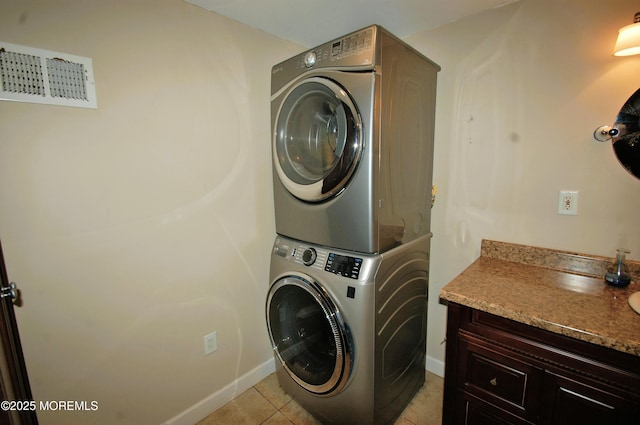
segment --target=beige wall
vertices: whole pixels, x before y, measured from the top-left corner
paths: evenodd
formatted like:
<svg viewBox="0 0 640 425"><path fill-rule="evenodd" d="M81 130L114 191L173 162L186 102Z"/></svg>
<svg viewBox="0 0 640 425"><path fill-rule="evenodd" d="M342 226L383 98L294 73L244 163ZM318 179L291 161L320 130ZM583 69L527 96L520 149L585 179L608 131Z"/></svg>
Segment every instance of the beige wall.
<svg viewBox="0 0 640 425"><path fill-rule="evenodd" d="M592 137L593 131L602 124L612 125L621 106L640 85L640 57L616 58L611 55L619 27L632 23L637 7L626 0L613 0L609 2L574 0L522 0L516 3L429 31L413 35L406 40L442 66L438 84L434 180L439 189L432 220L433 231L428 340L428 364L435 370L441 369L444 358L444 326L447 308L437 303L440 289L478 257L482 238L610 256L615 256L616 247L623 246L632 251L631 258L640 259L640 180L634 178L618 164L610 145L597 142ZM557 216L558 190L579 190L578 216Z"/></svg>
<svg viewBox="0 0 640 425"><path fill-rule="evenodd" d="M11 278L19 283L25 302L17 314L34 395L37 400L98 400L98 413L40 412L41 424L156 424L166 421L272 359L264 323L269 251L275 235L270 175L269 112L270 66L298 52L301 48L179 0L89 1L4 0L0 17L0 40L93 58L99 108L95 110L0 102L0 232ZM204 357L203 336L217 330L219 351Z"/></svg>
<svg viewBox="0 0 640 425"><path fill-rule="evenodd" d="M271 192L268 107L270 66L303 49L178 0L99 1L63 0L5 0L0 18L0 40L93 58L99 108L95 110L0 102L0 231L10 276L20 284L26 304L17 313L34 394L37 400L98 400L99 412L40 412L41 424L159 424L203 401L199 413L258 377L271 358L264 325L263 308L268 276L268 254L274 233ZM617 164L609 146L593 141L592 131L601 124L611 124L620 106L637 87L640 57L614 58L609 55L619 27L628 23L636 10L628 1L524 0L520 2L407 38L409 42L443 67L439 77L434 182L440 188L434 209L428 345L429 369L441 370L446 308L438 304L439 289L476 258L483 238L609 255L622 243L640 259L637 218L640 184ZM568 217L556 215L557 192L562 189L580 190L579 215ZM202 336L216 330L220 350L204 357ZM185 417L171 423L187 423Z"/></svg>

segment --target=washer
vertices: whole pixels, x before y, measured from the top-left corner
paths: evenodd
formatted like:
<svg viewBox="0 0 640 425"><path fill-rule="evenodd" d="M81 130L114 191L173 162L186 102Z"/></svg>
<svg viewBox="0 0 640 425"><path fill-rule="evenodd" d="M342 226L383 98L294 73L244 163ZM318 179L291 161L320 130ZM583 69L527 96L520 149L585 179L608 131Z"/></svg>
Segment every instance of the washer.
<svg viewBox="0 0 640 425"><path fill-rule="evenodd" d="M393 424L425 381L426 320L430 234L381 254L367 255L310 244L279 236L275 241L271 258L271 286L268 292L266 307L267 326L275 357L277 374L280 386L308 411L325 424Z"/></svg>
<svg viewBox="0 0 640 425"><path fill-rule="evenodd" d="M277 233L294 239L362 253L378 253L430 233L430 216L436 83L438 66L379 26L370 26L300 54L273 67L271 105L274 197Z"/></svg>

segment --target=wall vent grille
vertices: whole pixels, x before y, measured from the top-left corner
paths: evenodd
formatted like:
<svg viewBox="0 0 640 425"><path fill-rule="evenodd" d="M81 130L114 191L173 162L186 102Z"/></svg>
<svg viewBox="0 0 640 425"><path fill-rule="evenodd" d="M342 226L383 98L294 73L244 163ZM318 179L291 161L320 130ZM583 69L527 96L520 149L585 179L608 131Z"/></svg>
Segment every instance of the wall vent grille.
<svg viewBox="0 0 640 425"><path fill-rule="evenodd" d="M91 59L83 57L7 43L0 41L0 100L5 100L89 108L97 108L94 79Z"/></svg>

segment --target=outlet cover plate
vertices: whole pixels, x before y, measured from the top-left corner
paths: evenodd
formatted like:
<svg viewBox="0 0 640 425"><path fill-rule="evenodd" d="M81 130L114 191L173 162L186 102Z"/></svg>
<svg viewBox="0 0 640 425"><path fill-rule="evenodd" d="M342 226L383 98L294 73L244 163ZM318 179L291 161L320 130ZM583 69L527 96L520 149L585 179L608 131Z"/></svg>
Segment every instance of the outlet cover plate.
<svg viewBox="0 0 640 425"><path fill-rule="evenodd" d="M563 215L577 215L578 203L578 191L563 190L559 192L558 203L558 214Z"/></svg>
<svg viewBox="0 0 640 425"><path fill-rule="evenodd" d="M211 354L217 350L217 335L216 331L211 333L204 336L204 349L205 355Z"/></svg>

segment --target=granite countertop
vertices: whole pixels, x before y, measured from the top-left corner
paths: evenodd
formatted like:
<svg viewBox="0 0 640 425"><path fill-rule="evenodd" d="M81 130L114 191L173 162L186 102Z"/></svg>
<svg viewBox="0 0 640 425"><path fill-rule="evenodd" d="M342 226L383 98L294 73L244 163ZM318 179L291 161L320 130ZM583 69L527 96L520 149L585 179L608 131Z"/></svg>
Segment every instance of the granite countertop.
<svg viewBox="0 0 640 425"><path fill-rule="evenodd" d="M623 289L612 287L606 284L603 277L607 266L614 258L601 257L487 240L482 240L481 256L463 272L443 288L440 295L443 300L453 302L553 332L607 347L640 357L640 316L629 305L627 299L631 294L640 290L640 262L626 261L632 280L631 284Z"/></svg>

